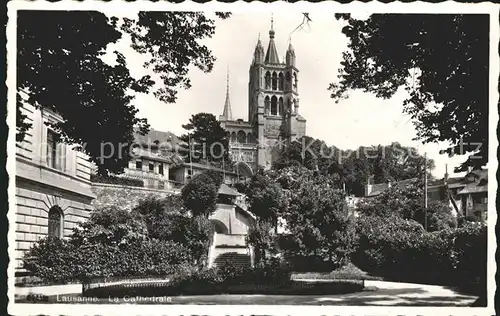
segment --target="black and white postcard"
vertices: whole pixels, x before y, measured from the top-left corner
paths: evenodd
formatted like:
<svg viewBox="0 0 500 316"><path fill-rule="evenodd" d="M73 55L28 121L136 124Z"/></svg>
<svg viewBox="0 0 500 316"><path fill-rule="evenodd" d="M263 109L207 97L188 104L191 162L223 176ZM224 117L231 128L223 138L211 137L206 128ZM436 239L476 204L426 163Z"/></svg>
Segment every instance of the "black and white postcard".
<svg viewBox="0 0 500 316"><path fill-rule="evenodd" d="M175 314L230 315L490 315L494 314L497 168L499 7L492 4L424 3L286 3L189 3L102 1L12 1L8 3L7 47L9 211L9 313L15 315Z"/></svg>

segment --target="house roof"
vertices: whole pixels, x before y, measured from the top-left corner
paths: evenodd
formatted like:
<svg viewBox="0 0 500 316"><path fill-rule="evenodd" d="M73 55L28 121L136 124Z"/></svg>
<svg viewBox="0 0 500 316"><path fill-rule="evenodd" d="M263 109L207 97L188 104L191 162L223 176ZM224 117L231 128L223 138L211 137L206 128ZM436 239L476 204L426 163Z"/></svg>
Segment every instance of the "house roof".
<svg viewBox="0 0 500 316"><path fill-rule="evenodd" d="M218 193L220 194L234 196L239 196L240 194L239 192L231 188L227 185L226 184L222 184L220 188Z"/></svg>
<svg viewBox="0 0 500 316"><path fill-rule="evenodd" d="M154 129L150 129L150 131L145 135L141 135L136 129L135 136L135 142L142 145L155 146L161 145L164 147L170 146L174 149L179 146L183 143L176 135L171 132L167 131L159 131Z"/></svg>
<svg viewBox="0 0 500 316"><path fill-rule="evenodd" d="M459 195L463 194L478 193L487 192L488 190L488 189L487 185L476 185L476 183L471 183L469 184L468 184L461 190L456 193Z"/></svg>

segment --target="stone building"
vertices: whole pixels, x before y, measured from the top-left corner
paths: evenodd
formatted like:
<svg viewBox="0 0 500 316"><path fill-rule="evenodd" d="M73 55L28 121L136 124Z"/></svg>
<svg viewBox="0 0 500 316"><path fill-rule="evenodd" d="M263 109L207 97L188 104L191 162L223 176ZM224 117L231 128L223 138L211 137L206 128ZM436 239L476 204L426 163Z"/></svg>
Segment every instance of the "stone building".
<svg viewBox="0 0 500 316"><path fill-rule="evenodd" d="M171 180L170 169L183 163L181 143L177 136L172 133L150 129L147 135L136 134L132 158L129 162L129 165L119 177L124 177L143 181L143 187L162 190L172 190L179 189L182 183Z"/></svg>
<svg viewBox="0 0 500 316"><path fill-rule="evenodd" d="M290 43L286 52L285 62L280 61L274 38L273 21L271 21L271 29L269 33L269 43L265 54L260 37L255 48L253 59L249 71L248 104L248 121L233 118L229 93L229 81L227 85L226 99L223 112L219 119L222 125L230 134L230 150L232 159L236 164L241 174L253 174L259 167L270 169L273 163L279 156L284 145L293 140L304 136L306 132L306 121L299 113L299 93L298 85L299 71L296 65L296 57L294 49Z"/></svg>
<svg viewBox="0 0 500 316"><path fill-rule="evenodd" d="M64 144L58 140L58 134L45 123L55 123L61 120L60 116L48 110L40 110L28 104L24 104L20 111L27 116L27 121L32 124L23 141L16 142L15 207L15 243L16 277L21 277L24 273L21 260L25 251L29 249L35 241L44 236L64 237L70 235L77 222L87 219L91 209L91 202L94 196L91 190L90 176L91 166L87 157L73 146Z"/></svg>

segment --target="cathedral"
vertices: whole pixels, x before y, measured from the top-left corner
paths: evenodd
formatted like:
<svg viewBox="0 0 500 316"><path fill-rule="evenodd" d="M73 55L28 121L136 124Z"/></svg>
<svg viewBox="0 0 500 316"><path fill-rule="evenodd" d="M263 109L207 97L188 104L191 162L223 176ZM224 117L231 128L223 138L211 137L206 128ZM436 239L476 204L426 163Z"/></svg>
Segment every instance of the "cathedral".
<svg viewBox="0 0 500 316"><path fill-rule="evenodd" d="M253 60L249 69L248 100L248 120L238 119L233 119L229 91L229 80L227 84L226 96L223 113L219 118L221 125L230 133L230 152L232 160L236 165L241 176L251 176L259 168L269 169L280 154L282 149L290 142L305 135L306 131L306 120L299 113L298 74L295 52L291 44L287 48L285 60L280 62L278 52L274 41L275 33L272 20L269 34L269 41L266 53L259 37L254 51Z"/></svg>

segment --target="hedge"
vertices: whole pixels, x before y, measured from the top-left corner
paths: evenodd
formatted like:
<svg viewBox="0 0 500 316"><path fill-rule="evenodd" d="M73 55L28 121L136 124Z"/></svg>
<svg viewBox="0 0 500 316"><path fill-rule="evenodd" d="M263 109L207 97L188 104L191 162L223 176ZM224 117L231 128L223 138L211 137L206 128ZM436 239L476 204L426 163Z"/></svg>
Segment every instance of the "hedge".
<svg viewBox="0 0 500 316"><path fill-rule="evenodd" d="M365 217L359 219L357 228L360 236L359 245L352 258L353 263L368 273L396 281L460 286L473 292L484 291L486 287L487 229L485 225L474 223L468 223L457 229L449 229L429 233L422 230L417 223L395 218Z"/></svg>

